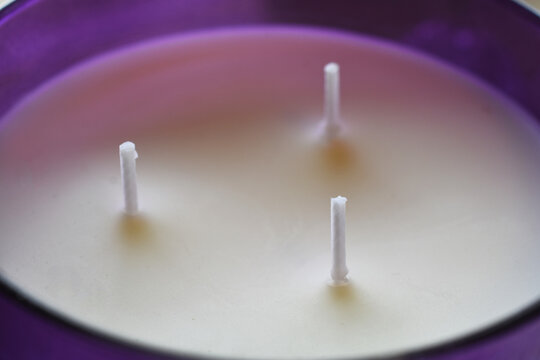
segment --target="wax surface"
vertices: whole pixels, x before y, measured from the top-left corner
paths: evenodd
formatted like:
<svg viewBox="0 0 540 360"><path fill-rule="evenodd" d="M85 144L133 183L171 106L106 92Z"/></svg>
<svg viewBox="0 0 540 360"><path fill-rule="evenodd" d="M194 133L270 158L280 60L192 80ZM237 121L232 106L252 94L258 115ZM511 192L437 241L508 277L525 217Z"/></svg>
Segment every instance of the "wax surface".
<svg viewBox="0 0 540 360"><path fill-rule="evenodd" d="M366 38L300 29L252 29L161 39L106 55L72 69L30 95L3 119L0 135L0 267L1 275L47 306L79 322L129 340L173 351L222 356L266 358L326 358L384 354L431 345L488 326L516 312L539 296L540 250L540 137L532 119L501 96L455 70L408 51ZM347 262L351 284L336 289L327 285L331 263L329 198L347 196ZM344 139L327 145L318 138L323 109L323 66L331 60L340 64ZM140 219L124 219L117 146L128 139L136 144Z"/></svg>

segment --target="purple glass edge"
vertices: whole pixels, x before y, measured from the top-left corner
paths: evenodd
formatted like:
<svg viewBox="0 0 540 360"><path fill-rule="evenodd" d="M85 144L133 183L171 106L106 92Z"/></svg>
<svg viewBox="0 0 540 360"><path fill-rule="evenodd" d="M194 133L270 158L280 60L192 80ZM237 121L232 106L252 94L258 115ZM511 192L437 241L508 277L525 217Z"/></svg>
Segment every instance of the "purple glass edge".
<svg viewBox="0 0 540 360"><path fill-rule="evenodd" d="M420 356L423 358L427 356L431 357L432 355L434 356L438 354L437 349L432 349L436 352L430 352L429 349L414 354L414 353L406 355L397 355L397 357L393 357L389 358L385 357L384 359L406 359L413 358L412 356ZM457 348L463 348L463 344L457 343L452 344L448 344L451 350L455 350ZM488 331L487 338L485 338L489 340L493 340L491 331ZM45 311L47 315L51 316L53 320L59 320L55 316ZM526 322L530 319L529 315L525 314L525 318L524 321ZM114 345L118 345L117 340L112 340ZM29 3L33 3L33 0L23 0ZM500 325L504 328L508 328L505 324ZM75 325L74 325L77 330L81 329ZM475 341L475 343L471 345L479 345ZM446 353L447 350L442 349L442 351ZM540 310L540 303L539 305L537 310ZM89 334L92 336L96 336L96 334ZM16 298L17 294L14 294L14 298ZM102 341L101 335L97 335L101 339ZM495 0L501 3L503 1ZM0 284L3 286L6 284L2 283ZM536 312L535 314L536 318L538 315ZM154 353L151 353L151 356L154 356ZM506 334L505 332L499 334ZM414 357L416 359L421 357ZM181 357L174 357L177 358L183 358ZM522 322L521 325L525 325ZM167 354L162 356L168 356ZM513 322L513 320L509 322ZM538 25L538 23L535 24ZM22 0L17 0L20 1ZM516 5L518 4L513 4ZM62 324L65 325L67 324ZM133 345L128 345L131 346ZM189 354L188 357L189 359Z"/></svg>

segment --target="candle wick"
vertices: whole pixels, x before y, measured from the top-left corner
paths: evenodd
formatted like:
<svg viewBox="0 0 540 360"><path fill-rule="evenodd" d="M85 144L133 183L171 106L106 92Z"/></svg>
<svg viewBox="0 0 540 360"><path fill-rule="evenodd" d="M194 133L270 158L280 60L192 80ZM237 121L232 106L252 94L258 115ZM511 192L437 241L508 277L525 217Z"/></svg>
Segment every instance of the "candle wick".
<svg viewBox="0 0 540 360"><path fill-rule="evenodd" d="M340 122L340 85L339 64L331 62L324 66L324 110L325 114L324 123L324 133L327 140L332 140L338 135L341 129Z"/></svg>
<svg viewBox="0 0 540 360"><path fill-rule="evenodd" d="M138 155L135 149L135 143L128 141L123 143L119 146L120 164L124 201L124 209L127 215L135 215L138 211L138 200L136 176L136 160Z"/></svg>
<svg viewBox="0 0 540 360"><path fill-rule="evenodd" d="M345 224L346 206L347 198L340 196L331 199L331 250L332 254L331 285L338 286L348 284L348 277L347 279L348 269L346 263L345 232Z"/></svg>

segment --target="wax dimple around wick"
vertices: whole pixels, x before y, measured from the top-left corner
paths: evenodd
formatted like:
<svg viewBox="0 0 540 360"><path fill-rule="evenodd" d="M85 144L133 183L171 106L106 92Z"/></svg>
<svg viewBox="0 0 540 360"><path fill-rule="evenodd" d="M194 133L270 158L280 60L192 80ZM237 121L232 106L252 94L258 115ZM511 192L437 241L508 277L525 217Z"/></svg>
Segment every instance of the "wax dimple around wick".
<svg viewBox="0 0 540 360"><path fill-rule="evenodd" d="M327 288L326 290L332 302L338 305L348 304L351 305L356 304L360 302L360 298L356 289L353 283L349 280L340 283L336 285L336 282L333 280L329 280Z"/></svg>
<svg viewBox="0 0 540 360"><path fill-rule="evenodd" d="M134 246L143 244L152 241L154 232L152 228L152 224L149 218L143 214L130 215L128 214L122 214L118 221L118 230L121 238L125 244Z"/></svg>
<svg viewBox="0 0 540 360"><path fill-rule="evenodd" d="M323 163L323 166L334 173L345 173L354 170L356 161L355 156L355 152L351 145L344 138L335 138L322 146L321 150Z"/></svg>

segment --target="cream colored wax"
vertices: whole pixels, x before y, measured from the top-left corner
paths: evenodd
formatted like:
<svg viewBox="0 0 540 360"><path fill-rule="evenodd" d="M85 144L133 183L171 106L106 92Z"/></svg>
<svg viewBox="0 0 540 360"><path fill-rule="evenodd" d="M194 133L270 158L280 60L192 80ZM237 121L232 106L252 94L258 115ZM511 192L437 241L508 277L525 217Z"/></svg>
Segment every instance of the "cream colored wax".
<svg viewBox="0 0 540 360"><path fill-rule="evenodd" d="M3 121L0 137L0 265L2 276L51 309L88 326L128 340L172 351L225 356L264 358L325 358L386 354L431 345L481 329L518 311L540 296L540 268L540 137L532 119L498 94L456 70L409 51L370 39L303 29L244 29L162 39L105 55L66 72L23 100ZM347 260L350 282L348 287L330 288L330 197L347 196ZM325 144L316 134L323 119L323 66L330 61L340 64L342 139ZM123 198L117 147L128 139L137 145L137 180L141 218L123 218Z"/></svg>

